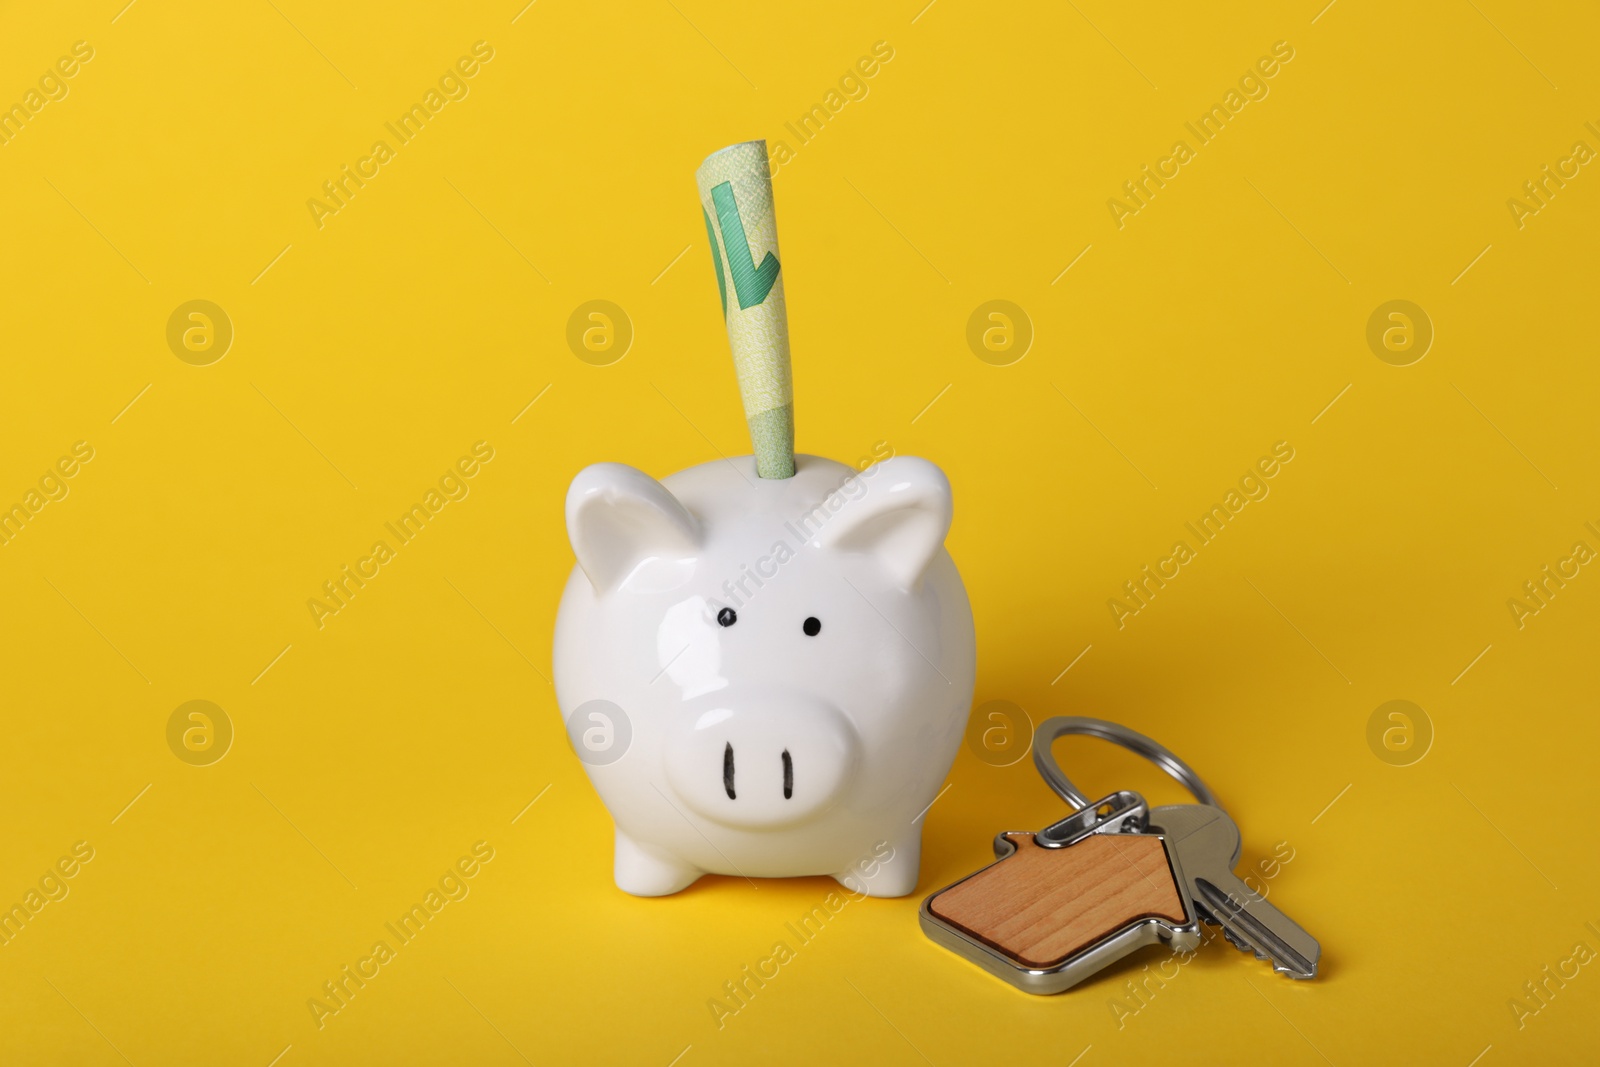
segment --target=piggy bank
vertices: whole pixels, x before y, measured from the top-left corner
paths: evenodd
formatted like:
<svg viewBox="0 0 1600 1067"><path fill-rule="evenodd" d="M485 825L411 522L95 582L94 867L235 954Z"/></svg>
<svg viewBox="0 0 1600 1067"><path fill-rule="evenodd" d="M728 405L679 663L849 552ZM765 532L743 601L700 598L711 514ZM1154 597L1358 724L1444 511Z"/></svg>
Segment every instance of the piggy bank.
<svg viewBox="0 0 1600 1067"><path fill-rule="evenodd" d="M858 894L892 897L910 893L918 881L923 816L937 796L963 736L974 685L975 645L971 611L962 581L943 543L953 515L949 482L936 465L914 457L891 457L862 470L802 454L790 479L761 479L748 456L694 466L659 481L626 464L598 463L577 474L566 498L566 523L577 562L563 593L554 633L554 689L574 747L615 823L614 879L620 889L639 896L671 895L708 872L749 878L830 875Z"/></svg>

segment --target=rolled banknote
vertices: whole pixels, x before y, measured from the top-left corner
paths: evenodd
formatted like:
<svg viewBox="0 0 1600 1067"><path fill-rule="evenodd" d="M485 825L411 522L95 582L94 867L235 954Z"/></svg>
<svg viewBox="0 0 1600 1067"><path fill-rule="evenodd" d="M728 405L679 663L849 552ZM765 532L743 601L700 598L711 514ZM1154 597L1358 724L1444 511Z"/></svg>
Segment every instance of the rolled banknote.
<svg viewBox="0 0 1600 1067"><path fill-rule="evenodd" d="M794 426L790 353L772 188L765 141L753 141L730 146L710 155L697 170L696 177L717 277L718 289L760 478L784 479L794 475Z"/></svg>

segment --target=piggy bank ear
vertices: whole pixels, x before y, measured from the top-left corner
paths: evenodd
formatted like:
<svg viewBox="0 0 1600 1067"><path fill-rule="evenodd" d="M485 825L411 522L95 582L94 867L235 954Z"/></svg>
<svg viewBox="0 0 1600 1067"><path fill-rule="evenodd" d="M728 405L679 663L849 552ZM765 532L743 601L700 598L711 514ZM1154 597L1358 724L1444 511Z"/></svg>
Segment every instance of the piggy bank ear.
<svg viewBox="0 0 1600 1067"><path fill-rule="evenodd" d="M942 546L952 520L952 498L948 480L939 468L926 460L910 456L890 458L863 471L855 481L866 489L852 498L843 490L847 502L818 530L817 541L823 547L841 551L870 553L876 557L901 589L913 590Z"/></svg>
<svg viewBox="0 0 1600 1067"><path fill-rule="evenodd" d="M571 484L566 501L566 519L569 538L579 564L597 591L604 592L616 587L642 563L650 560L683 561L699 554L700 524L664 486L643 472L624 464L600 463L582 470Z"/></svg>

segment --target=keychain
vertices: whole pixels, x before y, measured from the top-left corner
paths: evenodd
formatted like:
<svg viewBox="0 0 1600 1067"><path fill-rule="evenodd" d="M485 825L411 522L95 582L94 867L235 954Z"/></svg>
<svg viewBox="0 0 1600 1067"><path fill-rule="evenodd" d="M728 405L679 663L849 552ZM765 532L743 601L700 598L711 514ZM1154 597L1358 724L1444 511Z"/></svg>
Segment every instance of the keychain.
<svg viewBox="0 0 1600 1067"><path fill-rule="evenodd" d="M1037 832L1004 832L995 837L995 862L925 898L918 913L923 930L933 940L1028 993L1048 994L1064 991L1139 948L1160 942L1177 952L1193 951L1200 943L1199 922L1218 925L1233 945L1271 963L1276 971L1298 979L1315 978L1320 949L1316 940L1232 873L1242 850L1239 830L1192 768L1155 741L1116 723L1091 718L1059 717L1046 720L1036 730L1032 753L1040 774L1056 793L1079 811ZM1149 807L1138 793L1122 790L1093 803L1064 775L1051 752L1052 741L1068 733L1094 736L1120 745L1153 761L1192 793L1198 803Z"/></svg>

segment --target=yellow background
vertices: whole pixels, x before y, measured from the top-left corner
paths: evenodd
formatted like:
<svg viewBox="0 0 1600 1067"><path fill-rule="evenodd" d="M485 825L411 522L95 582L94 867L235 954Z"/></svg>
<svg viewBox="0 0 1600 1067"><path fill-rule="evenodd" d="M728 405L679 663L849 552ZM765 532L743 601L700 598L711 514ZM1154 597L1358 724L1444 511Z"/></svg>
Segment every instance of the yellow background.
<svg viewBox="0 0 1600 1067"><path fill-rule="evenodd" d="M1592 1060L1600 974L1586 966L1521 1025L1508 1002L1583 943L1600 952L1600 873L1591 830L1600 581L1587 567L1520 630L1505 603L1600 522L1593 301L1600 179L1589 165L1520 230L1505 203L1600 121L1593 14L1576 5L1430 4L1048 5L668 2L403 5L94 3L10 5L0 39L0 99L14 101L79 39L96 54L0 154L6 356L0 393L0 499L15 502L79 439L96 455L0 554L6 712L0 755L0 902L18 900L79 839L96 855L0 954L0 1062L79 1064L614 1063L1017 1062L1547 1063ZM1324 976L1295 984L1217 941L1129 1018L1112 1005L1157 949L1060 998L1023 996L926 940L914 919L919 897L988 861L995 831L1039 827L1064 813L1027 761L995 768L964 749L930 814L918 894L851 904L721 1030L706 1005L833 887L822 878L759 884L713 878L670 900L633 900L612 887L610 822L567 745L548 681L553 613L571 562L561 515L566 484L588 462L622 460L658 475L748 448L692 176L710 150L760 136L797 149L776 180L801 450L852 461L880 442L940 463L957 493L950 548L967 581L980 635L976 701L1013 700L1031 715L1100 714L1155 735L1198 767L1243 826L1246 865L1291 847L1270 895L1322 940ZM1280 439L1296 450L1270 489L1120 631L1105 604ZM305 605L479 439L496 449L470 488L320 631ZM470 888L319 1031L306 1004L479 839L496 849ZM1296 55L1210 145L1119 231L1105 205L1281 39ZM320 230L306 205L480 39L494 60ZM965 343L967 316L990 298L1024 307L1037 336L1020 363L988 366ZM1367 316L1391 298L1424 307L1437 335L1420 363L1388 366L1365 343ZM167 317L188 299L216 301L237 331L225 359L192 367L167 349ZM191 698L216 702L237 731L220 763L189 767L166 746L167 717ZM625 359L597 368L567 349L566 318L591 298L624 307L636 333ZM1086 742L1059 751L1089 791L1139 787L1160 803L1181 794L1135 758ZM1367 746L1368 717L1394 698L1422 707L1436 736L1422 761L1393 767ZM881 39L895 55L809 145L785 131Z"/></svg>

